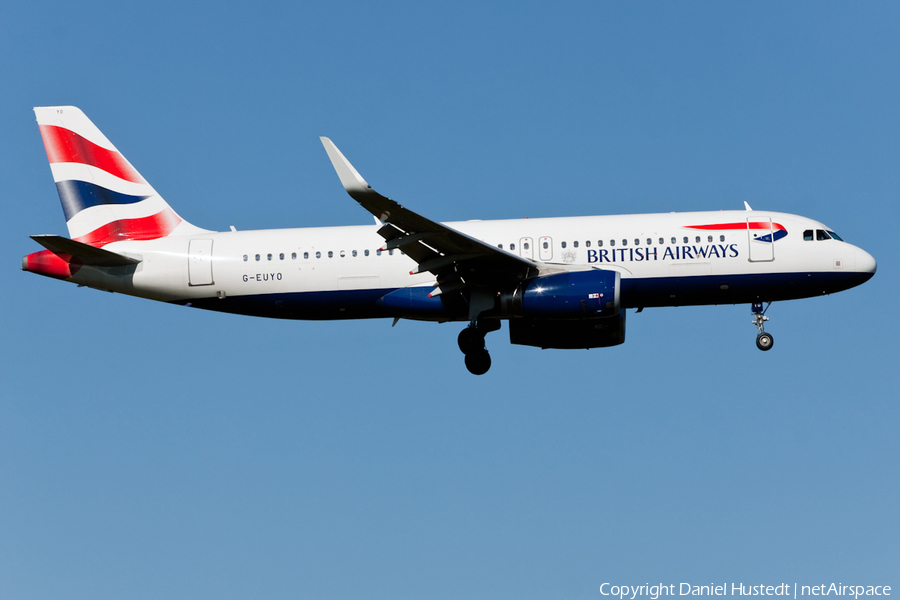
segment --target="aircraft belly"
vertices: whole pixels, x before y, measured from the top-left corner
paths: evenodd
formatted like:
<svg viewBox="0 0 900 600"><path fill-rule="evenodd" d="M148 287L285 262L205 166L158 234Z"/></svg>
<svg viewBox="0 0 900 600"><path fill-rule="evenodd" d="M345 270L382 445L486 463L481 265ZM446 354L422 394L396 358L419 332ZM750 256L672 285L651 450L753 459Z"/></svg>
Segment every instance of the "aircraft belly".
<svg viewBox="0 0 900 600"><path fill-rule="evenodd" d="M667 277L623 278L621 283L622 295L622 306L627 308L750 303L762 301L779 301L811 297L834 293L859 285L872 277L871 273L841 271L837 272L801 272L709 275L682 277Z"/></svg>
<svg viewBox="0 0 900 600"><path fill-rule="evenodd" d="M400 314L394 305L385 306L381 299L398 290L395 288L375 288L371 289L336 290L305 292L289 292L181 300L175 303L202 309L261 317L302 320L318 320L384 318L399 316L425 320L455 320L455 313L450 310L442 310L439 305L425 314L421 311L412 311L408 314Z"/></svg>

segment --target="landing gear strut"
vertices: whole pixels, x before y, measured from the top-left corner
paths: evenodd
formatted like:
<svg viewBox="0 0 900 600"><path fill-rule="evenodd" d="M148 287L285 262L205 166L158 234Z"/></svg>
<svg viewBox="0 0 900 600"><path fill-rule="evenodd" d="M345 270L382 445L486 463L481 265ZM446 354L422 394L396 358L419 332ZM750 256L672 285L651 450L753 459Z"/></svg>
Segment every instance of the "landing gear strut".
<svg viewBox="0 0 900 600"><path fill-rule="evenodd" d="M458 343L460 350L464 353L466 366L470 373L477 375L482 375L490 369L491 363L491 358L485 346L485 335L500 328L500 321L475 320L467 328L461 331L458 337Z"/></svg>
<svg viewBox="0 0 900 600"><path fill-rule="evenodd" d="M751 308L753 317L752 323L756 326L759 332L756 339L756 344L759 349L763 351L767 351L771 349L774 343L774 339L772 335L764 331L764 323L769 320L765 313L771 305L770 301L766 306L764 310L761 302L759 303L753 303Z"/></svg>

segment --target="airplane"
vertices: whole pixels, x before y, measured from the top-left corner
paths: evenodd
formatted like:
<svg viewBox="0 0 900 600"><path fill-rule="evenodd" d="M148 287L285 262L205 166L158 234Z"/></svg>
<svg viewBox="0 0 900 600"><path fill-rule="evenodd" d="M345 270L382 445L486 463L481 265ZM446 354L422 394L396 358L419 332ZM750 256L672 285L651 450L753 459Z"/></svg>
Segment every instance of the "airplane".
<svg viewBox="0 0 900 600"><path fill-rule="evenodd" d="M70 236L40 235L30 236L46 249L24 256L21 269L83 286L196 308L263 317L312 320L382 318L469 323L457 337L468 371L481 376L492 366L484 337L508 321L510 343L549 349L606 348L624 343L626 309L695 305L750 304L758 349L770 351L775 339L763 328L772 302L830 294L858 286L874 276L877 261L864 250L846 242L829 226L802 216L753 209L745 202L745 210L452 222L435 222L374 191L328 137L320 139L343 187L376 220L373 225L216 232L196 227L179 216L79 108L68 106L34 108Z"/></svg>

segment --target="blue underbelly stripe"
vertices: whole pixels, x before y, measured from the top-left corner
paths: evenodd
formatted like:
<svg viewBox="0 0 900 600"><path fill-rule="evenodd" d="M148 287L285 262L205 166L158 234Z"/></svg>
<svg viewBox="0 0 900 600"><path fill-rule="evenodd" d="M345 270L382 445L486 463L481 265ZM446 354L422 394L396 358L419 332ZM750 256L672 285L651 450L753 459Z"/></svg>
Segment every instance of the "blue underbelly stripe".
<svg viewBox="0 0 900 600"><path fill-rule="evenodd" d="M621 279L621 306L625 308L754 303L760 301L778 301L811 297L838 292L865 283L873 274L848 271L822 273L789 273ZM408 306L380 301L384 297L399 291L395 288L276 293L173 301L173 303L211 310L256 316L289 319L316 320L401 317L428 320L467 320L466 303L436 303L423 297L421 303L410 302ZM409 288L416 291L410 297L426 294L430 288Z"/></svg>

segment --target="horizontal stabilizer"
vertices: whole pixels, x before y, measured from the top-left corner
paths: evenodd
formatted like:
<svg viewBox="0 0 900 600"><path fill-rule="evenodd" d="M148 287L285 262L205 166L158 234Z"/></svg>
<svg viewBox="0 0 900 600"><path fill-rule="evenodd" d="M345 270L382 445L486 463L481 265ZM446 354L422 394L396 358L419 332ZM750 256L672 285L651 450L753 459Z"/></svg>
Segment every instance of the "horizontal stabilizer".
<svg viewBox="0 0 900 600"><path fill-rule="evenodd" d="M30 237L55 254L68 254L77 259L84 265L104 267L110 267L134 265L142 260L133 258L56 235L35 235Z"/></svg>

